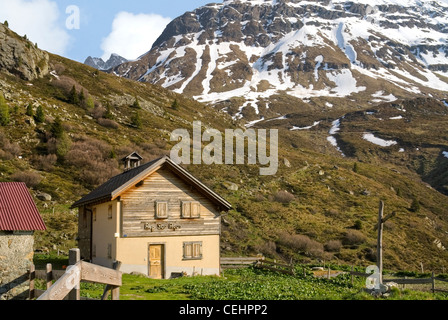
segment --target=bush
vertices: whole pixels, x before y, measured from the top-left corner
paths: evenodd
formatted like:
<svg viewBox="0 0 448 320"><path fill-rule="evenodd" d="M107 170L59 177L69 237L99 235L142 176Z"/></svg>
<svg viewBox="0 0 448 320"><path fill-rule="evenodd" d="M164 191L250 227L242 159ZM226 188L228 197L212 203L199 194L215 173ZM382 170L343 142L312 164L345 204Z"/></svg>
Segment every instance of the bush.
<svg viewBox="0 0 448 320"><path fill-rule="evenodd" d="M361 232L357 230L347 230L342 240L342 243L345 245L359 245L363 243L367 240L367 237Z"/></svg>
<svg viewBox="0 0 448 320"><path fill-rule="evenodd" d="M329 252L339 252L342 246L342 244L340 240L331 240L327 242L324 247L325 247L325 250Z"/></svg>
<svg viewBox="0 0 448 320"><path fill-rule="evenodd" d="M33 188L36 186L41 182L42 178L40 175L34 172L17 172L12 175L11 176L11 180L18 182L22 182L26 184L28 188Z"/></svg>
<svg viewBox="0 0 448 320"><path fill-rule="evenodd" d="M415 197L414 197L413 201L409 210L412 212L418 213L420 210L420 204L419 200Z"/></svg>
<svg viewBox="0 0 448 320"><path fill-rule="evenodd" d="M9 124L10 118L9 108L4 98L3 93L0 92L0 124L1 126L5 126Z"/></svg>
<svg viewBox="0 0 448 320"><path fill-rule="evenodd" d="M106 128L113 129L118 129L119 127L118 123L112 120L103 118L100 118L97 120L100 125Z"/></svg>
<svg viewBox="0 0 448 320"><path fill-rule="evenodd" d="M294 234L292 235L286 232L279 233L278 243L285 246L297 251L304 253L313 257L321 257L324 252L323 248L324 248L322 244L317 241L311 239L305 235Z"/></svg>
<svg viewBox="0 0 448 320"><path fill-rule="evenodd" d="M36 156L38 155L33 156L31 160L35 167L39 170L45 171L48 172L52 170L57 162L57 156L54 154L51 154L47 155L42 155Z"/></svg>
<svg viewBox="0 0 448 320"><path fill-rule="evenodd" d="M113 176L119 173L117 160L111 157L113 150L106 142L86 137L79 137L72 145L69 151L65 157L65 162L69 165L79 170L78 179L89 186L97 186L105 182Z"/></svg>
<svg viewBox="0 0 448 320"><path fill-rule="evenodd" d="M287 204L294 200L296 198L292 194L286 191L278 191L274 196L274 201L281 203Z"/></svg>

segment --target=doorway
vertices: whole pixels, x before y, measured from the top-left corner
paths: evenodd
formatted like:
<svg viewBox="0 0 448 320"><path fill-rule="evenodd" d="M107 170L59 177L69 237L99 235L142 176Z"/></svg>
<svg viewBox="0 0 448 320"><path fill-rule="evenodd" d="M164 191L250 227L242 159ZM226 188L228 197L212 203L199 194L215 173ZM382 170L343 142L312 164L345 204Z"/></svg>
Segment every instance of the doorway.
<svg viewBox="0 0 448 320"><path fill-rule="evenodd" d="M162 244L150 244L149 247L149 257L148 276L152 279L163 279L164 277L163 271L164 267L164 245Z"/></svg>

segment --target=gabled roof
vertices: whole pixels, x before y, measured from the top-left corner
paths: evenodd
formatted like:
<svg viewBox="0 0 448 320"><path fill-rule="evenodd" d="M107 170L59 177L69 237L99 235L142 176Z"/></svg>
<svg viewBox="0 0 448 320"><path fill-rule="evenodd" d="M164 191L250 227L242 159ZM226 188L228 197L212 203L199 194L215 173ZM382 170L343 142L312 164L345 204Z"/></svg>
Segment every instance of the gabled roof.
<svg viewBox="0 0 448 320"><path fill-rule="evenodd" d="M211 200L218 204L228 211L232 205L223 198L202 183L183 168L174 162L168 157L163 157L152 161L138 167L125 172L110 179L110 180L76 202L71 206L74 208L95 203L111 201L117 199L122 194L130 188L134 186L165 165L171 169L179 176L196 187Z"/></svg>
<svg viewBox="0 0 448 320"><path fill-rule="evenodd" d="M122 161L129 159L134 159L143 160L143 157L138 154L137 152L134 152L130 154L122 159Z"/></svg>
<svg viewBox="0 0 448 320"><path fill-rule="evenodd" d="M45 224L25 183L15 182L8 182L4 183L0 183L0 231L25 231L46 230Z"/></svg>

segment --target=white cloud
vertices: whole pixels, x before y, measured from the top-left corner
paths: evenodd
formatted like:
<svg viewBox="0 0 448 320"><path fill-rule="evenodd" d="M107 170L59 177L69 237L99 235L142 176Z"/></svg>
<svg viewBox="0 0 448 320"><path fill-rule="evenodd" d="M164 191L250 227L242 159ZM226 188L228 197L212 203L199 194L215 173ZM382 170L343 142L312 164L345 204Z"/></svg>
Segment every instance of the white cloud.
<svg viewBox="0 0 448 320"><path fill-rule="evenodd" d="M127 12L121 12L116 15L112 25L112 32L102 41L101 48L104 52L102 58L106 61L113 52L129 60L134 60L151 49L152 45L157 39L171 20L171 18L167 18L156 14L135 14Z"/></svg>
<svg viewBox="0 0 448 320"><path fill-rule="evenodd" d="M26 34L31 41L37 43L39 47L52 53L64 55L67 48L70 42L70 37L64 28L64 26L60 26L58 21L60 14L58 6L55 1L45 0L0 0L0 22L7 20L10 28L17 33L22 36Z"/></svg>

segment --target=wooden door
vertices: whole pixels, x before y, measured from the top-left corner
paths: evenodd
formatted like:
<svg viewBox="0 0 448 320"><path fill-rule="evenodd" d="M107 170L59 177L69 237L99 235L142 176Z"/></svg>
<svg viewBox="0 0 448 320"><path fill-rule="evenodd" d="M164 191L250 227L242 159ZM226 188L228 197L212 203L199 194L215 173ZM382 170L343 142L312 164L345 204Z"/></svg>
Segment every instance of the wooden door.
<svg viewBox="0 0 448 320"><path fill-rule="evenodd" d="M149 248L149 277L153 279L162 279L163 277L163 245L150 245Z"/></svg>

